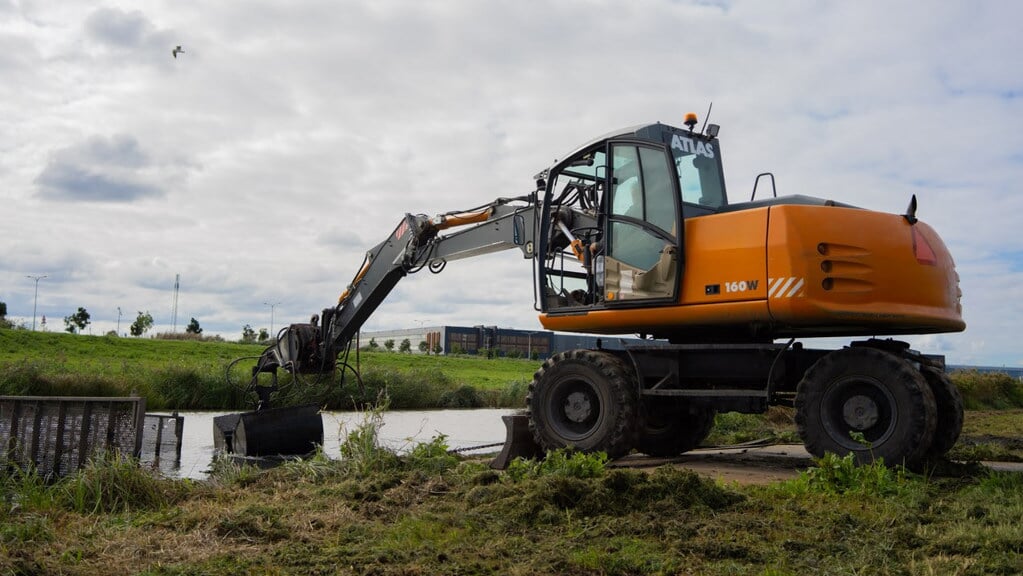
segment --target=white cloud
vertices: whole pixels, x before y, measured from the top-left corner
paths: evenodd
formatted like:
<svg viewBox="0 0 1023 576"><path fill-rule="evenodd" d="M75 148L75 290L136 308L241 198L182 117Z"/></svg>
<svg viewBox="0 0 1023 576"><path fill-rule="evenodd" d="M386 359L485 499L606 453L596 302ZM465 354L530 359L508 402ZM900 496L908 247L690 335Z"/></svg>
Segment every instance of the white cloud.
<svg viewBox="0 0 1023 576"><path fill-rule="evenodd" d="M1009 2L882 3L730 2L562 2L543 6L521 2L314 2L178 3L150 0L77 5L43 1L0 6L0 198L4 211L0 251L0 295L13 317L30 315L33 285L25 274L49 274L40 285L40 310L57 319L85 305L98 332L114 327L117 311L151 310L159 325L169 327L174 275L181 274L178 328L194 315L207 331L238 337L243 324L268 325L267 301L280 301L275 322L301 321L331 303L356 272L365 251L385 238L405 212L440 213L532 191L532 175L577 145L619 127L650 121L677 123L688 110L703 114L713 100L713 121L720 124L729 189L732 199L747 199L756 173L773 171L781 194L803 193L891 212L902 212L914 193L920 200L920 215L940 232L960 265L969 331L919 340L961 363L1017 364L1021 355L1011 336L1023 242L1015 230L1023 200L1017 192L1023 149L1022 79L1015 61L1023 46L1015 27L1023 8ZM453 263L438 277L425 272L402 282L369 324L381 328L408 326L412 321L535 327L529 266L516 252ZM179 43L186 51L174 60L169 51Z"/></svg>

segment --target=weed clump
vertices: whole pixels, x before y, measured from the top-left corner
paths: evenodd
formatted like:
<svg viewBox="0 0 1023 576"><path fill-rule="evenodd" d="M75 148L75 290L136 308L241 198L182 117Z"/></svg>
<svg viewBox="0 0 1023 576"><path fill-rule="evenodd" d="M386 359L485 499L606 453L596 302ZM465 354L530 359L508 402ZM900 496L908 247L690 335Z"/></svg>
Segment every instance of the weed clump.
<svg viewBox="0 0 1023 576"><path fill-rule="evenodd" d="M604 475L608 458L606 453L600 452L587 454L580 452L565 450L554 450L548 452L545 458L537 460L530 460L518 458L511 462L507 471L508 477L514 482L520 482L527 478L556 477L564 477L584 479L600 477Z"/></svg>
<svg viewBox="0 0 1023 576"><path fill-rule="evenodd" d="M886 496L902 494L911 485L907 477L908 473L904 466L889 468L880 459L868 464L858 465L854 453L850 453L840 457L832 453L827 453L821 458L815 459L815 466L803 471L795 482L801 488L808 492L832 494L854 494L876 496Z"/></svg>
<svg viewBox="0 0 1023 576"><path fill-rule="evenodd" d="M503 482L483 482L468 489L465 499L481 513L518 524L550 523L557 524L569 518L599 518L651 513L684 514L687 510L702 509L721 510L741 501L744 497L700 477L696 473L669 466L659 468L652 473L636 470L607 468L607 456L601 453L588 454L560 450L548 452L545 459L537 461L516 460L510 465Z"/></svg>
<svg viewBox="0 0 1023 576"><path fill-rule="evenodd" d="M156 510L175 503L188 496L190 484L161 477L157 473L139 466L137 460L114 453L100 456L92 460L80 471L63 479L55 485L54 503L59 507L82 514L91 514L125 512L136 510Z"/></svg>
<svg viewBox="0 0 1023 576"><path fill-rule="evenodd" d="M366 413L363 423L349 431L340 446L340 453L346 470L352 474L361 477L398 468L400 461L395 452L381 445L379 438L379 431L383 424L383 413L387 408L388 404L386 399L379 402L376 408Z"/></svg>
<svg viewBox="0 0 1023 576"><path fill-rule="evenodd" d="M772 406L765 414L747 414L731 412L720 413L715 416L714 425L703 445L728 445L739 444L756 440L766 440L778 443L785 443L798 442L798 437L795 431L793 410L778 406Z"/></svg>
<svg viewBox="0 0 1023 576"><path fill-rule="evenodd" d="M458 465L460 461L458 457L451 453L447 444L445 435L441 434L427 442L417 444L411 451L406 460L411 469L431 474L440 474L452 469Z"/></svg>

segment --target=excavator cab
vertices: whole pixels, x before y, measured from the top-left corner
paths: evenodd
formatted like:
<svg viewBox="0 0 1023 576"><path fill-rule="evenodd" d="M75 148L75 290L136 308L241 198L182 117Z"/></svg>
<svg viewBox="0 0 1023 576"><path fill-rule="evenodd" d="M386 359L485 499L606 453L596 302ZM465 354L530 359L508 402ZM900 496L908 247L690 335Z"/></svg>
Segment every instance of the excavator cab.
<svg viewBox="0 0 1023 576"><path fill-rule="evenodd" d="M548 257L538 262L542 309L551 315L577 313L581 309L607 309L654 306L677 302L684 265L684 222L687 217L712 214L726 204L718 141L712 136L658 124L630 128L587 144L541 175L545 197L541 219L541 241L540 252Z"/></svg>

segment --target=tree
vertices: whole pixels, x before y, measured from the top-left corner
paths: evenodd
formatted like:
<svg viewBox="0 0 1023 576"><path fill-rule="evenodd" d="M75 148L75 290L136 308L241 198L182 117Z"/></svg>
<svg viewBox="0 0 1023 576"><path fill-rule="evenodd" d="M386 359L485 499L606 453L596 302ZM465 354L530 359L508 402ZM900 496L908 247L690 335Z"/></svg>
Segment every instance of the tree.
<svg viewBox="0 0 1023 576"><path fill-rule="evenodd" d="M186 328L185 332L190 334L194 334L199 335L204 331L200 326L199 322L193 317L192 317L190 322Z"/></svg>
<svg viewBox="0 0 1023 576"><path fill-rule="evenodd" d="M242 334L242 342L249 343L256 342L256 333L252 327L248 323L243 327Z"/></svg>
<svg viewBox="0 0 1023 576"><path fill-rule="evenodd" d="M429 354L429 344L424 340L425 341L420 341L418 347L419 351L424 353Z"/></svg>
<svg viewBox="0 0 1023 576"><path fill-rule="evenodd" d="M66 331L73 334L82 331L90 322L90 315L84 307L79 307L76 313L64 318L65 327Z"/></svg>
<svg viewBox="0 0 1023 576"><path fill-rule="evenodd" d="M436 342L433 347L433 352L435 355L439 355L443 352L443 348L439 342Z"/></svg>
<svg viewBox="0 0 1023 576"><path fill-rule="evenodd" d="M154 323L152 315L147 310L146 312L138 311L138 315L135 321L134 320L130 327L130 333L134 336L139 337L143 335L151 329Z"/></svg>
<svg viewBox="0 0 1023 576"><path fill-rule="evenodd" d="M258 339L260 342L269 340L269 333L267 329L265 328L261 328L259 332Z"/></svg>
<svg viewBox="0 0 1023 576"><path fill-rule="evenodd" d="M411 353L411 344L409 339L405 337L400 344L399 349L399 353Z"/></svg>
<svg viewBox="0 0 1023 576"><path fill-rule="evenodd" d="M393 351L395 343L393 339L389 339L384 342L384 346L387 351Z"/></svg>
<svg viewBox="0 0 1023 576"><path fill-rule="evenodd" d="M371 339L368 345L370 349L375 350L379 347L379 345L375 340L375 338L371 338Z"/></svg>
<svg viewBox="0 0 1023 576"><path fill-rule="evenodd" d="M12 327L13 323L6 319L7 311L7 306L5 302L0 301L0 328L8 328Z"/></svg>

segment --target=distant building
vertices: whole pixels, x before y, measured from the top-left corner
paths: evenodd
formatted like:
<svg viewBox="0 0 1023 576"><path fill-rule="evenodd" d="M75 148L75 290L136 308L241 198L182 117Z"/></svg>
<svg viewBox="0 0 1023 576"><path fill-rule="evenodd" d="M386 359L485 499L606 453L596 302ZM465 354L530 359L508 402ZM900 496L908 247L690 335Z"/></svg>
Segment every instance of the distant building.
<svg viewBox="0 0 1023 576"><path fill-rule="evenodd" d="M545 359L558 352L575 349L593 349L599 346L608 349L622 349L624 344L641 344L656 345L663 342L611 336L597 336L539 330L532 331L479 325L474 327L456 326L435 326L385 331L361 332L359 346L365 349L372 339L382 350L387 340L393 340L393 350L398 351L403 340L409 339L411 354L424 354L424 347L432 354L437 349L443 354L489 354L504 357L515 357ZM1023 382L1023 367L1000 367L948 365L946 370L977 370L983 372L1001 372Z"/></svg>
<svg viewBox="0 0 1023 576"><path fill-rule="evenodd" d="M559 333L543 330L524 330L481 325L472 327L458 326L435 326L384 331L362 332L359 337L359 347L368 347L371 340L382 349L388 340L393 340L393 350L398 351L403 340L408 339L411 353L422 354L424 349L433 353L436 349L445 354L487 354L499 356L546 359L555 353L573 349L598 347L598 339L604 348L621 349L623 343L637 344L644 342L637 338L601 337L586 335Z"/></svg>

